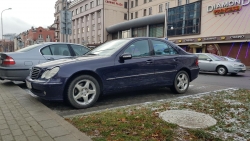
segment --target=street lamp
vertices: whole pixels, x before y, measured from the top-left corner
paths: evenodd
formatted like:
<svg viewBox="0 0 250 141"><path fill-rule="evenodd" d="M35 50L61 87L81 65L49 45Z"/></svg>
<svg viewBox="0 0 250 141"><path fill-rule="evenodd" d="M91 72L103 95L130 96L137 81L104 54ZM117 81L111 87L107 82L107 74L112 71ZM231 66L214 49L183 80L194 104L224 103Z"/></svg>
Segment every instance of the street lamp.
<svg viewBox="0 0 250 141"><path fill-rule="evenodd" d="M166 31L165 35L166 33L166 38L164 39L168 40L168 35L167 37L168 31L167 33L168 29L168 5L169 7L168 3L166 3L165 8L166 8L165 11L166 11L165 14L165 31L166 29L165 33Z"/></svg>
<svg viewBox="0 0 250 141"><path fill-rule="evenodd" d="M7 8L9 9L4 9L1 13L1 22L2 34L2 43L3 41L3 26L2 13L6 10L11 10L13 8ZM3 47L3 44L2 45Z"/></svg>

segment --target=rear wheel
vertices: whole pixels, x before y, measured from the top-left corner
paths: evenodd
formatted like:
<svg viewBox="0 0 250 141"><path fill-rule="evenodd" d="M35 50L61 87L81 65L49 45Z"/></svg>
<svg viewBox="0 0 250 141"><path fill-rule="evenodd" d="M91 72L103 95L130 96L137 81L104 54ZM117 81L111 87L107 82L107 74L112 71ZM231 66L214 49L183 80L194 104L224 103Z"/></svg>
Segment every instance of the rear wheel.
<svg viewBox="0 0 250 141"><path fill-rule="evenodd" d="M219 66L217 69L217 73L220 75L226 75L227 73L227 68L223 66Z"/></svg>
<svg viewBox="0 0 250 141"><path fill-rule="evenodd" d="M190 82L188 73L185 71L180 71L180 73L179 71L175 77L174 83L172 87L170 87L171 90L176 93L181 94L185 93L188 89L189 85Z"/></svg>
<svg viewBox="0 0 250 141"><path fill-rule="evenodd" d="M67 91L67 99L68 101L73 107L78 108L86 108L91 106L98 100L100 93L100 87L98 82L94 77L87 75L83 75L75 78L70 84Z"/></svg>

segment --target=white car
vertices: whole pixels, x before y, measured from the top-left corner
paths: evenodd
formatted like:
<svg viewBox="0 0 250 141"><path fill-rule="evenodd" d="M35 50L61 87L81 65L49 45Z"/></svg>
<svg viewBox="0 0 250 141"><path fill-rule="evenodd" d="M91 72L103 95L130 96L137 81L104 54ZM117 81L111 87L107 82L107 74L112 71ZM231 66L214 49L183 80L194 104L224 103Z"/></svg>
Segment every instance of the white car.
<svg viewBox="0 0 250 141"><path fill-rule="evenodd" d="M219 56L213 54L207 53L196 53L197 57L198 55L198 59L200 70L201 71L212 72L216 72L220 75L226 75L227 73L231 73L231 75L236 75L237 73L244 72L246 71L246 67L243 63L231 61L227 61L223 59Z"/></svg>

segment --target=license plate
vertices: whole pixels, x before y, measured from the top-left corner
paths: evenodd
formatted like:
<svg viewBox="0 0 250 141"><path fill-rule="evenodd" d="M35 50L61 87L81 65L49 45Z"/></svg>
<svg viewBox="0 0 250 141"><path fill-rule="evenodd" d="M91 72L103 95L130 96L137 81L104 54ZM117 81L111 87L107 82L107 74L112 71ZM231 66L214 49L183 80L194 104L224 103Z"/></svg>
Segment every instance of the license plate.
<svg viewBox="0 0 250 141"><path fill-rule="evenodd" d="M31 82L26 81L26 85L29 89L33 89L32 88Z"/></svg>

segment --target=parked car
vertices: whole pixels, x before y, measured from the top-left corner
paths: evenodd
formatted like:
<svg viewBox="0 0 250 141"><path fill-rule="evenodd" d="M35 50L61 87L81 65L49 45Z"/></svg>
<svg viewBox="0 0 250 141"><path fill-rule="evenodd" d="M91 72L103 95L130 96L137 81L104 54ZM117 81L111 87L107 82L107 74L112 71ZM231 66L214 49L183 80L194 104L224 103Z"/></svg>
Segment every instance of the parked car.
<svg viewBox="0 0 250 141"><path fill-rule="evenodd" d="M32 93L44 99L51 100L67 100L70 104L76 108L86 108L93 105L101 94L113 93L126 90L132 90L156 87L170 87L175 93L185 93L188 89L189 83L198 77L199 69L197 56L186 52L174 44L168 41L156 38L148 38L132 38L113 40L105 43L94 49L85 55L80 57L75 57L57 60L37 65L32 68L30 75L26 80L27 87L31 90ZM158 50L154 50L155 47Z"/></svg>
<svg viewBox="0 0 250 141"><path fill-rule="evenodd" d="M220 56L222 57L226 60L228 61L241 62L239 59L236 59L231 57L225 56Z"/></svg>
<svg viewBox="0 0 250 141"><path fill-rule="evenodd" d="M88 48L81 45L75 44L66 43L52 42L46 42L39 44L35 44L21 49L14 52L8 52L0 53L0 78L1 80L5 79L10 80L25 81L26 78L29 74L30 70L29 70L32 66L49 61L62 58L74 56L81 56L89 51L89 49Z"/></svg>
<svg viewBox="0 0 250 141"><path fill-rule="evenodd" d="M222 58L221 57L214 54L206 53L196 53L199 59L199 63L200 71L215 72L216 72L220 75L227 75L227 73L231 73L232 75L236 75L237 73L244 72L246 71L246 67L243 63L231 61L227 61Z"/></svg>

